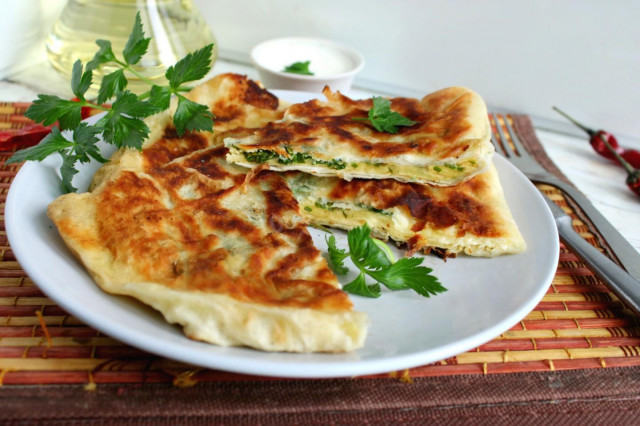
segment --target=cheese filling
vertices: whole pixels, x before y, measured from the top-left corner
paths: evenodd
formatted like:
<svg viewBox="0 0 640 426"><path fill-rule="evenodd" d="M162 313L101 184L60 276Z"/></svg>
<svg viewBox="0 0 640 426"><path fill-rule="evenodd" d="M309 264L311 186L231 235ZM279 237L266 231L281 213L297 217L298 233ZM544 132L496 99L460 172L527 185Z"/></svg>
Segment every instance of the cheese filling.
<svg viewBox="0 0 640 426"><path fill-rule="evenodd" d="M299 170L319 176L338 176L347 180L360 177L365 178L393 178L400 181L413 182L426 180L435 182L452 179L469 173L476 174L486 168L487 164L480 164L472 158L445 161L424 165L409 165L387 162L379 160L375 162L365 161L348 161L341 158L323 159L309 153L289 152L286 156L273 151L261 149L252 151L244 150L232 145L227 156L227 161L247 167L255 166L257 164L268 164L271 169L280 171L291 170Z"/></svg>

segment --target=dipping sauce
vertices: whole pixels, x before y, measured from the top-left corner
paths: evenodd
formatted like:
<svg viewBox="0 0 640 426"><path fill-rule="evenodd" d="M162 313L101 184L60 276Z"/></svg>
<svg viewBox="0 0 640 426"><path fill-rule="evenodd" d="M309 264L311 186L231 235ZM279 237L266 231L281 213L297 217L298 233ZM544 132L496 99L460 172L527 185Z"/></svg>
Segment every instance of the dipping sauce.
<svg viewBox="0 0 640 426"><path fill-rule="evenodd" d="M364 60L361 54L352 48L330 40L301 37L289 37L269 40L259 44L252 50L251 57L263 80L268 88L317 91L328 85L335 90L345 90L349 88L354 75L364 66ZM286 67L298 62L305 62L310 61L309 70L313 75L285 72Z"/></svg>
<svg viewBox="0 0 640 426"><path fill-rule="evenodd" d="M309 70L315 75L320 76L341 74L346 73L354 69L355 65L354 61L351 56L347 53L338 49L334 46L319 41L298 39L283 42L274 47L261 61L263 66L273 71L284 71L284 68L296 62L301 62L310 61Z"/></svg>

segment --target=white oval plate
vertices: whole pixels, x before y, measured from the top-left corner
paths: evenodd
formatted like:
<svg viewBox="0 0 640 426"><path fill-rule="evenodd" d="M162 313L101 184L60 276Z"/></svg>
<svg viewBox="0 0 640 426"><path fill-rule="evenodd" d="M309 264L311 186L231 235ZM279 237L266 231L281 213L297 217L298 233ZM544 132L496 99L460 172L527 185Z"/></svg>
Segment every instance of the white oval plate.
<svg viewBox="0 0 640 426"><path fill-rule="evenodd" d="M241 347L221 347L187 339L178 327L167 323L160 314L129 298L110 295L100 290L63 243L55 227L45 214L48 204L61 193L59 175L60 157L52 156L40 163L28 162L19 171L9 191L5 211L6 230L12 249L22 267L44 293L68 312L92 327L127 344L164 357L203 367L247 374L298 378L341 377L389 372L435 362L472 349L500 335L526 316L542 298L554 277L559 255L559 241L554 221L540 194L530 181L502 157L496 156L494 161L509 205L528 246L526 252L491 259L462 256L444 261L434 256L426 256L423 265L431 267L448 291L432 298L424 298L412 292L386 292L378 300L352 296L356 309L368 313L371 319L370 330L364 348L349 354L313 354L269 353ZM73 183L83 191L99 164L92 163L82 168ZM301 92L273 91L277 96L291 102L305 101L318 95ZM326 250L324 232L309 228L320 250ZM337 232L338 244L346 246L345 233Z"/></svg>

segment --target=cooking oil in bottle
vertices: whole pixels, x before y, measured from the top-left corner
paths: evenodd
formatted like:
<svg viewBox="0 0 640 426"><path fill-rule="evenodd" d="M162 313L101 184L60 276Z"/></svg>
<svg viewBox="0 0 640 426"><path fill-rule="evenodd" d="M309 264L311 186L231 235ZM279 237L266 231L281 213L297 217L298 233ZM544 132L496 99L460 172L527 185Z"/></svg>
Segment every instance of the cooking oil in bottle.
<svg viewBox="0 0 640 426"><path fill-rule="evenodd" d="M123 61L122 52L133 28L136 13L139 11L145 36L152 38L147 52L134 67L135 71L154 84L166 84L165 73L167 68L188 54L210 43L214 43L212 63L217 59L217 45L211 31L191 0L69 0L51 31L46 44L48 57L54 68L70 80L73 63L79 59L85 64L92 59L99 48L94 41L101 39L110 41L115 56ZM134 74L125 72L129 83L127 88L136 94L149 90L149 85ZM106 64L94 71L94 82L93 93L95 93L103 76L119 68L111 64Z"/></svg>

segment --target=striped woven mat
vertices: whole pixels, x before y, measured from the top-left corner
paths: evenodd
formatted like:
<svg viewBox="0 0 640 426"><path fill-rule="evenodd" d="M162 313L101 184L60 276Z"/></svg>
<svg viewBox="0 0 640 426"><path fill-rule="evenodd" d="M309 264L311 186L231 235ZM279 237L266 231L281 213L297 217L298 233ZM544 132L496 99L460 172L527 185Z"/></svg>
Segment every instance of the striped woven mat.
<svg viewBox="0 0 640 426"><path fill-rule="evenodd" d="M21 268L8 244L3 217L0 226L0 385L53 384L83 384L89 389L101 383L172 383L178 386L188 386L200 382L267 379L199 368L155 356L123 344L87 326L67 313L44 295ZM485 374L575 369L597 369L640 365L640 322L571 251L561 245L560 261L553 281L542 301L520 322L497 338L472 350L442 361L404 371L372 376L407 381L420 377L466 374ZM552 186L539 187L573 216L575 229L592 244L607 253L606 241L596 234L586 219ZM0 103L0 129L19 128L30 122L22 116L28 104ZM517 130L538 158L549 163L528 119L522 116L512 116ZM8 190L19 166L3 164L11 153L0 152L0 204L3 213Z"/></svg>

